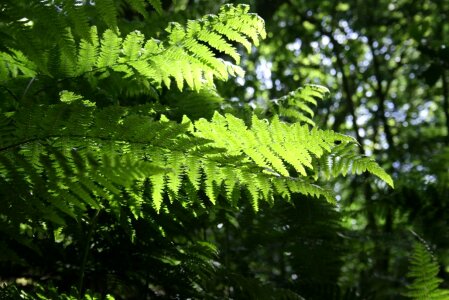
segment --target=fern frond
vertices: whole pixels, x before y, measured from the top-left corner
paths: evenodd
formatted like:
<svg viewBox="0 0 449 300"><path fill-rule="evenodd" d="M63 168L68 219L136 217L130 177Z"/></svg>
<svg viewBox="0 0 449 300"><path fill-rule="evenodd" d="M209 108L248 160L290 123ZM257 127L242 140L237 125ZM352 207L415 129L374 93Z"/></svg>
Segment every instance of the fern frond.
<svg viewBox="0 0 449 300"><path fill-rule="evenodd" d="M95 65L99 46L99 44L96 27L91 27L90 32L89 40L83 39L81 41L79 47L77 61L77 75L83 74L87 72L90 72Z"/></svg>
<svg viewBox="0 0 449 300"><path fill-rule="evenodd" d="M21 51L10 49L11 53L0 52L0 83L5 83L10 80L16 78L31 78L35 77L37 73L37 69L36 65L25 56Z"/></svg>
<svg viewBox="0 0 449 300"><path fill-rule="evenodd" d="M157 212L161 209L161 208L163 200L163 193L165 185L164 175L162 174L156 174L150 176L150 180L152 184L152 199L153 206Z"/></svg>
<svg viewBox="0 0 449 300"><path fill-rule="evenodd" d="M259 41L260 36L263 40L266 36L266 33L264 29L264 22L261 18L254 14L249 14L249 5L238 5L236 8L231 5L226 5L221 8L218 18L222 20L227 20L231 29L224 28L218 24L214 24L214 29L224 35L229 39L240 43L245 46L246 50L250 53L251 49L251 45L244 36L239 33L242 33L251 38L254 44L257 46ZM236 31L239 34L235 34ZM259 34L255 34L256 31Z"/></svg>
<svg viewBox="0 0 449 300"><path fill-rule="evenodd" d="M213 53L210 48L200 43L195 39L187 39L184 44L185 48L192 57L196 58L199 63L213 71L211 72L221 80L227 80L227 69L225 65L222 60L216 59Z"/></svg>
<svg viewBox="0 0 449 300"><path fill-rule="evenodd" d="M131 33L124 39L122 52L125 56L120 60L125 62L128 61L133 61L138 60L138 59L141 55L142 47L144 40L144 35L138 31L135 31Z"/></svg>
<svg viewBox="0 0 449 300"><path fill-rule="evenodd" d="M394 187L394 183L392 179L373 159L357 155L357 144L354 140L350 141L347 140L334 147L329 153L322 157L321 162L323 175L327 178L335 177L339 175L356 174L360 174L367 171L373 174L393 188Z"/></svg>
<svg viewBox="0 0 449 300"><path fill-rule="evenodd" d="M69 21L70 26L73 30L73 32L76 36L81 37L88 40L90 38L90 34L89 17L84 5L80 6L81 5L75 5L75 3L71 1L63 1L63 11L65 11Z"/></svg>
<svg viewBox="0 0 449 300"><path fill-rule="evenodd" d="M101 46L99 56L96 65L98 68L102 68L111 66L115 65L120 55L122 39L115 34L112 30L108 29L103 34L101 41Z"/></svg>
<svg viewBox="0 0 449 300"><path fill-rule="evenodd" d="M166 155L166 165L170 166L170 170L167 174L167 187L174 196L177 197L180 188L182 184L182 179L186 163L185 161L185 157L184 153L180 152L173 152Z"/></svg>
<svg viewBox="0 0 449 300"><path fill-rule="evenodd" d="M129 191L136 182L140 182L150 174L154 176L164 174L164 170L150 163L136 160L127 155L103 155L99 161L92 153L86 152L77 154L78 150L72 150L69 155L56 148L46 146L39 159L38 163L42 168L34 166L25 154L12 156L3 153L1 163L2 175L6 177L8 182L20 182L20 178L25 178L29 186L28 190L31 195L37 194L46 196L44 201L48 201L62 212L72 217L79 214L74 211L83 210L87 207L98 209L108 203L117 203L123 194L125 186ZM13 173L9 170L13 162L22 168ZM41 175L49 179L45 182L40 179ZM134 198L141 197L136 193ZM37 192L43 189L45 193ZM51 214L52 220L56 217Z"/></svg>
<svg viewBox="0 0 449 300"><path fill-rule="evenodd" d="M194 156L189 156L191 157L186 157L185 169L185 173L188 179L192 185L195 189L197 192L200 188L201 174L201 160Z"/></svg>
<svg viewBox="0 0 449 300"><path fill-rule="evenodd" d="M198 91L183 91L185 92L172 91L166 94L164 100L166 100L168 105L171 109L170 116L174 119L180 120L184 114L190 119L196 120L202 117L208 119L212 117L215 111L220 110L221 106L224 102L224 99L219 95L215 89L211 88L205 88Z"/></svg>
<svg viewBox="0 0 449 300"><path fill-rule="evenodd" d="M115 0L106 1L96 1L93 7L101 14L104 21L110 29L105 30L99 39L96 26L86 31L85 20L73 26L74 30L67 26L62 29L57 43L48 45L47 49L37 52L42 54L38 61L37 74L42 73L56 78L86 76L93 89L97 88L98 80L91 80L96 73L101 73L101 79L111 76L111 72L121 73L123 78L132 78L134 83L140 84L142 89L152 93L164 85L170 89L173 81L181 92L185 86L196 91L212 86L215 79L227 80L229 76L242 76L243 70L230 62L217 56L215 52L221 52L232 58L236 63L240 63L240 57L235 47L235 43L243 43L248 49L261 38L265 36L263 21L248 12L248 7L240 5L236 6L229 5L219 11L219 15L209 15L197 20L188 21L187 26L172 22L165 30L167 34L166 41L146 40L142 33L135 31L122 38L115 28L117 11ZM84 18L90 3L79 6L68 4L63 8L68 12L76 11ZM2 75L8 73L10 77L18 75L16 69L9 70L9 64L0 69ZM135 0L131 4L143 13L144 2ZM161 1L148 1L156 10L161 12ZM83 37L77 43L73 32ZM61 19L61 24L65 25L70 24ZM248 41L246 37L251 39L252 43Z"/></svg>
<svg viewBox="0 0 449 300"><path fill-rule="evenodd" d="M216 113L212 121L200 120L195 123L198 136L215 141L214 146L226 149L229 153L236 154L243 153L261 168L272 170L282 176L292 176L288 170L289 166L293 167L297 173L303 176L307 176L307 169L313 170L312 160L320 159L325 153L332 153L332 149L344 148L347 153L345 157L336 156L339 162L348 160L348 164L333 168L335 174L346 175L349 169L354 173L362 171L370 171L392 186L392 179L373 161L358 157L353 139L330 131L325 132L317 129L310 130L306 125L281 123L276 117L270 124L267 120L261 120L253 115L251 128L249 128L239 119L230 115L222 116ZM344 143L341 147L336 147L335 142ZM355 160L355 165L350 165Z"/></svg>
<svg viewBox="0 0 449 300"><path fill-rule="evenodd" d="M145 19L148 18L148 13L146 10L146 1L144 0L126 0L126 1L130 6L132 8L144 17Z"/></svg>
<svg viewBox="0 0 449 300"><path fill-rule="evenodd" d="M71 77L76 75L77 61L77 51L75 41L70 28L67 28L67 30L61 39L59 47L60 51L60 72L66 76Z"/></svg>
<svg viewBox="0 0 449 300"><path fill-rule="evenodd" d="M162 5L161 0L147 0L148 3L155 9L158 14L162 14Z"/></svg>
<svg viewBox="0 0 449 300"><path fill-rule="evenodd" d="M239 5L235 8L229 5L222 6L221 12L219 17L226 18L230 26L238 32L241 32L250 38L251 38L254 45L258 47L259 41L259 36L265 38L266 34L264 30L264 24L260 17L255 14L249 14L249 5ZM255 33L260 31L260 35ZM257 24L255 28L254 27L255 24Z"/></svg>
<svg viewBox="0 0 449 300"><path fill-rule="evenodd" d="M111 28L115 30L117 26L117 9L115 5L115 1L113 0L99 0L95 1L95 6L98 10L99 14L101 18L109 28Z"/></svg>
<svg viewBox="0 0 449 300"><path fill-rule="evenodd" d="M249 192L253 208L257 211L260 200L271 202L274 194L279 194L288 199L292 193L323 197L332 202L334 197L330 191L315 184L317 174L322 173L326 176L345 175L349 172L356 174L367 171L372 173L391 185L393 180L373 161L357 154L357 144L353 138L330 131L323 131L301 123L288 124L275 117L270 121L253 116L249 127L243 121L229 114L221 115L216 112L211 120L202 119L192 122L185 116L181 123L173 122L163 115L157 120L152 117L149 109L144 106L129 108L114 106L98 109L94 104L71 92L65 91L60 94L63 104L51 106L33 106L17 112L4 121L15 125L15 130L9 132L8 144L0 146L0 156L4 155L1 173L9 181L21 174L13 166L10 155L17 150L24 156L20 159L27 168L31 187L41 186L37 179L44 173L50 179L48 184L44 184L53 195L66 195L70 201L75 199L81 206L98 208L106 202L114 206L119 195L126 192L136 204L133 208L137 215L144 198L135 186L148 179L151 184L152 206L158 211L163 207L165 195L173 201L187 183L197 191L202 189L213 204L221 194L231 202L235 190L245 189ZM128 55L136 55L135 49L128 49ZM140 38L136 35L130 38Z"/></svg>
<svg viewBox="0 0 449 300"><path fill-rule="evenodd" d="M422 243L416 242L413 251L410 262L408 277L412 280L411 284L407 287L408 291L403 295L416 300L445 300L449 299L449 290L438 289L438 287L443 280L437 277L440 268L430 253Z"/></svg>
<svg viewBox="0 0 449 300"><path fill-rule="evenodd" d="M315 85L307 85L291 92L287 95L277 99L275 99L268 103L268 110L275 110L281 118L291 122L295 122L306 123L312 126L316 126L313 120L314 113L310 106L310 105L317 106L317 100L324 99L327 94L329 94L329 90L323 86Z"/></svg>
<svg viewBox="0 0 449 300"><path fill-rule="evenodd" d="M208 27L203 27L201 23L197 22L192 22L192 21L187 24L187 34L191 37L195 38L195 36L199 40L208 44L212 47L232 57L238 65L240 62L240 56L235 48L225 41L222 36L218 33L212 31L208 31ZM209 20L214 20L215 16L209 16Z"/></svg>

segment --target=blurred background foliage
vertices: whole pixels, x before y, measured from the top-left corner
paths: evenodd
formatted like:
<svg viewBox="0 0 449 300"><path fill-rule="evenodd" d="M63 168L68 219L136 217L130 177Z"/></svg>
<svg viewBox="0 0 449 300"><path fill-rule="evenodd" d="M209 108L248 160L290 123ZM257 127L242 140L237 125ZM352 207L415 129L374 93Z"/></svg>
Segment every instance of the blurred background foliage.
<svg viewBox="0 0 449 300"><path fill-rule="evenodd" d="M331 97L318 108L317 118L322 126L353 135L361 145L361 152L368 155L374 154L395 179L396 190L389 190L365 177L352 178L334 183L339 194L337 209L342 221L337 244L345 248L338 257L342 261L338 277L339 286L365 293L373 293L378 299L400 299L399 292L407 282L404 275L408 263L407 256L413 239L410 232L416 232L434 248L440 263L440 276L444 278L447 288L449 271L449 208L448 187L449 164L449 92L448 88L449 36L449 1L374 0L360 1L322 1L293 0L289 1L252 1L252 6L265 20L269 37L248 60L247 75L235 88L223 87L230 97L245 99L246 103L262 103L267 99L280 96L298 86L308 83L323 84L331 90Z"/></svg>
<svg viewBox="0 0 449 300"><path fill-rule="evenodd" d="M200 112L186 103L172 103L178 117L187 112L193 118L212 115L210 110L238 108L243 115L249 106L266 108L268 99L278 98L307 83L325 85L331 90L331 96L317 108L315 121L322 127L353 135L359 143L361 153L374 156L394 178L396 187L393 191L371 177L351 177L333 182L338 201L335 207L317 199L293 199L291 204L281 202L263 206L256 215L244 200L237 212L222 200L214 209L198 207L193 211L174 202L169 214L156 214L150 207L146 213L148 218L135 221L126 216L132 213L123 208L123 219L117 220L106 214L93 216L83 224L74 224L66 231L49 239L46 232L33 232L34 246L17 244L14 253L0 252L0 277L6 282L25 283L25 290L31 287L30 282L52 283L67 292L77 280L79 262L85 248L83 235L91 229L95 243L91 247L85 273L85 287L103 297L109 293L119 299L187 299L301 299L299 295L307 299L400 299L409 280L406 276L415 233L428 243L439 263L439 277L443 279L442 288L449 288L449 19L449 0L272 0L232 1L180 0L163 2L163 15L152 14L150 25L125 6L121 9L118 23L124 35L136 27L148 36L157 36L170 20L181 22L217 11L221 5L229 2L250 4L252 10L265 19L268 38L249 55L243 57L244 78L217 83L220 96L212 95L216 101L203 106ZM161 101L180 98L167 92Z"/></svg>

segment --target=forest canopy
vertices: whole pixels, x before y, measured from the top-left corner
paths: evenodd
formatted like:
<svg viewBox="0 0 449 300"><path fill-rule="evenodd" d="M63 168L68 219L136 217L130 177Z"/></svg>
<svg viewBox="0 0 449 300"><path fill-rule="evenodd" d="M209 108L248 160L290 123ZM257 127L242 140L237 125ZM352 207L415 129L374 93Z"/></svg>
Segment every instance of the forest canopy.
<svg viewBox="0 0 449 300"><path fill-rule="evenodd" d="M449 154L448 23L449 1L373 0L282 1L128 0L7 0L0 3L0 299L434 299L449 299Z"/></svg>

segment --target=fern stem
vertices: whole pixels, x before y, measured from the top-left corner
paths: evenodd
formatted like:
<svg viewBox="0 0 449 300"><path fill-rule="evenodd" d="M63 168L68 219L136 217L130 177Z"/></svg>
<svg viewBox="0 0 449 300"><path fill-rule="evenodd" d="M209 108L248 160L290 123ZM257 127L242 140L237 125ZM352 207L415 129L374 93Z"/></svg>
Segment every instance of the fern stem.
<svg viewBox="0 0 449 300"><path fill-rule="evenodd" d="M78 288L78 299L82 299L82 292L84 284L84 278L86 266L87 264L90 245L94 231L98 218L100 211L101 210L96 210L95 214L92 218L90 224L88 234L86 238L86 241L85 246L83 250L82 259L80 269Z"/></svg>
<svg viewBox="0 0 449 300"><path fill-rule="evenodd" d="M124 139L117 139L106 137L97 136L93 136L78 134L72 134L68 135L49 135L41 137L37 137L28 139L9 145L2 147L0 147L0 152L6 151L20 146L35 142L41 141L45 141L46 139L57 138L65 138L78 139L76 138L85 139L95 139L103 141L120 142L124 142L137 144L148 145L148 142L142 142Z"/></svg>
<svg viewBox="0 0 449 300"><path fill-rule="evenodd" d="M34 81L35 81L36 77L33 77L28 83L21 97L21 100L23 100L28 92L30 88Z"/></svg>

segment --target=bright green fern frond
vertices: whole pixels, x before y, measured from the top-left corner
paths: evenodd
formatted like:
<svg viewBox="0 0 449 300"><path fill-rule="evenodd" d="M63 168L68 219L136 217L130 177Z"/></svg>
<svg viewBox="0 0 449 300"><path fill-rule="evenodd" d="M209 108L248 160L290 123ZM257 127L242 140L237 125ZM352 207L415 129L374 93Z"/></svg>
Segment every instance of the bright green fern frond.
<svg viewBox="0 0 449 300"><path fill-rule="evenodd" d="M260 190L256 180L254 180L255 176L254 174L246 173L247 174L242 174L243 182L250 195L251 203L253 208L256 213L259 209Z"/></svg>
<svg viewBox="0 0 449 300"><path fill-rule="evenodd" d="M139 60L137 59L141 56L143 41L144 43L144 35L138 31L131 32L133 33L128 34L123 43L123 47L122 52L124 56L121 60L125 62L128 61L132 61Z"/></svg>
<svg viewBox="0 0 449 300"><path fill-rule="evenodd" d="M208 44L219 51L223 52L233 58L237 64L240 63L240 56L235 48L228 43L223 38L219 33L208 31L207 27L203 27L201 23L190 21L187 26L187 34L191 37L195 37L199 40ZM211 17L209 18L213 20L215 18Z"/></svg>
<svg viewBox="0 0 449 300"><path fill-rule="evenodd" d="M404 296L418 300L445 300L449 299L449 290L438 289L438 287L443 280L437 277L439 270L439 266L430 253L423 244L416 242L414 248L410 262L408 277L412 280L411 284L407 286L408 291L404 293Z"/></svg>
<svg viewBox="0 0 449 300"><path fill-rule="evenodd" d="M251 44L246 38L246 37L233 29L226 26L225 24L221 23L216 23L212 25L214 30L224 36L228 39L232 41L236 42L244 46L247 51L247 52L251 52Z"/></svg>
<svg viewBox="0 0 449 300"><path fill-rule="evenodd" d="M14 78L31 78L35 76L37 72L36 65L25 56L21 51L10 49L11 53L0 52L0 83L5 83L10 80Z"/></svg>
<svg viewBox="0 0 449 300"><path fill-rule="evenodd" d="M264 38L266 37L266 33L264 29L264 21L257 15L248 13L249 11L249 6L241 4L235 7L231 5L226 5L222 7L218 16L222 20L227 20L229 26L237 32L242 33L252 39L252 42L257 46L259 42L259 37ZM241 36L239 37L231 33L228 30L218 27L217 25L216 30L228 37L229 39L237 41L237 40L246 39ZM248 44L243 42L249 53L250 49L251 50Z"/></svg>
<svg viewBox="0 0 449 300"><path fill-rule="evenodd" d="M220 11L218 16L209 15L199 20L189 21L186 29L177 23L172 23L165 29L168 34L168 45L159 44L157 51L152 50L153 55L148 54L145 56L156 64L161 72L162 76L162 80L168 87L170 83L169 77L174 78L179 90L183 87L185 81L190 88L198 91L203 86L211 83L214 77L225 81L229 75L242 74L240 69L232 67L233 65L215 56L212 50L214 49L224 53L232 57L238 64L240 60L239 55L232 44L226 41L226 39L240 43L251 44L240 34L243 30L250 31L255 36L263 38L265 34L262 20L251 15L248 20L244 29L236 27L238 17L246 19L246 15L250 15L247 9L243 9L239 6L235 7L231 5ZM151 49L155 49L153 45ZM237 35L241 38L235 37Z"/></svg>
<svg viewBox="0 0 449 300"><path fill-rule="evenodd" d="M102 68L111 66L115 65L119 57L121 51L121 47L122 39L115 34L112 30L108 29L103 34L101 41L101 45L100 52L97 63L97 67Z"/></svg>
<svg viewBox="0 0 449 300"><path fill-rule="evenodd" d="M316 179L320 173L327 179L341 175L354 174L360 174L364 172L370 172L392 187L394 186L392 179L374 160L358 155L358 143L351 137L336 133L328 130L324 131L316 128L312 118L314 113L310 105L316 106L318 100L322 100L329 92L327 88L316 85L308 85L269 103L270 111L274 110L279 113L274 115L269 126L260 122L257 118L252 117L253 130L257 132L258 138L262 145L270 145L269 148L286 163L294 168L302 176L314 175ZM293 123L287 126L284 122ZM271 130L270 139L267 135ZM261 150L258 152L265 152L268 150ZM265 148L261 145L260 149ZM300 146L292 146L296 144Z"/></svg>
<svg viewBox="0 0 449 300"><path fill-rule="evenodd" d="M389 186L394 187L394 183L391 177L386 173L384 169L379 166L373 159L369 158L363 158L359 159L355 159L353 162L352 170L353 174L360 174L367 171L373 174L389 185Z"/></svg>
<svg viewBox="0 0 449 300"><path fill-rule="evenodd" d="M373 174L392 187L394 187L394 183L391 177L371 158L361 156L357 154L357 143L353 140L346 140L337 145L327 154L322 157L320 162L323 167L321 170L326 178L335 177L339 175L356 174L360 174L367 171Z"/></svg>
<svg viewBox="0 0 449 300"><path fill-rule="evenodd" d="M159 211L162 205L163 199L163 193L165 185L164 175L162 174L154 174L156 175L151 175L150 178L152 185L152 194L153 206L157 212L158 211Z"/></svg>
<svg viewBox="0 0 449 300"><path fill-rule="evenodd" d="M201 174L201 161L197 158L199 157L192 156L188 156L190 157L186 157L185 170L186 175L188 179L192 185L195 189L197 192L200 188Z"/></svg>
<svg viewBox="0 0 449 300"><path fill-rule="evenodd" d="M155 94L164 85L170 90L173 84L182 92L185 87L197 91L213 86L214 79L227 80L229 76L243 76L243 70L225 59L229 57L238 64L241 60L236 48L237 44L243 44L249 51L252 45L265 36L263 21L248 12L247 6L235 6L229 5L219 11L219 15L209 15L197 20L188 21L187 26L172 22L166 29L166 38L161 41L146 39L142 33L135 31L125 36L121 37L115 26L117 10L115 1L108 0L77 6L67 4L65 10L70 11L75 10L84 15L91 5L101 14L103 19L110 29L105 30L99 39L95 25L87 31L85 21L80 22L77 26L63 28L56 43L49 44L44 51L32 51L33 59L37 61L36 75L44 74L56 78L86 76L93 91L98 88L98 80L92 80L96 76L105 79L116 72L122 77L131 79L133 85L138 85L142 91L148 91L147 94ZM6 62L0 66L0 79L5 80L19 76L18 69L27 58L18 60L3 53ZM161 11L160 1L149 1L157 11ZM134 0L133 5L143 12L143 2ZM74 30L77 36L83 37L79 41L73 36ZM225 57L218 57L217 52L225 53ZM23 68L22 72L29 76L29 71ZM15 61L16 65L10 65L9 61ZM33 56L40 55L38 59Z"/></svg>
<svg viewBox="0 0 449 300"><path fill-rule="evenodd" d="M24 108L2 120L6 124L14 124L0 148L0 153L8 163L2 165L1 174L9 180L21 176L13 166L11 154L18 151L24 156L21 160L33 176L26 178L32 187L42 186L37 179L44 172L49 181L46 185L53 195L69 195L66 199L75 200L85 206L97 208L108 203L113 207L119 207L116 198L125 193L133 199L133 209L138 216L138 203L144 203L143 194L138 193L136 186L147 180L151 183L151 205L158 211L163 207L165 196L172 201L176 199L182 189L190 184L192 190L203 190L211 202L215 203L220 195L232 203L236 191L245 190L249 192L253 207L257 211L260 201L272 202L273 194L279 194L288 199L293 192L333 200L332 193L325 188L316 185L317 175L332 176L369 171L392 186L392 180L375 162L358 154L356 142L353 138L330 131L323 131L304 124L282 122L277 116L270 121L253 116L250 126L232 115L215 113L211 120L202 119L192 122L184 116L181 123L173 122L162 114L157 120L150 105L130 108L115 106L98 108L92 103L69 91L62 91L61 104L52 106L36 106Z"/></svg>
<svg viewBox="0 0 449 300"><path fill-rule="evenodd" d="M91 27L90 32L90 40L82 39L79 46L77 66L77 74L80 75L84 73L92 70L96 63L96 61L99 45L97 31L97 27Z"/></svg>
<svg viewBox="0 0 449 300"><path fill-rule="evenodd" d="M292 177L296 174L306 177L310 174L307 170L313 171L315 163L324 157L328 160L331 156L334 160L332 167L332 175L345 175L349 172L356 173L367 171L372 173L392 186L393 184L391 177L387 174L373 161L358 155L355 140L349 137L329 131L322 131L315 128L310 130L307 125L282 123L279 119L274 118L271 123L266 120L261 120L253 115L251 128L247 127L241 120L229 114L224 116L216 113L211 121L201 120L195 122L196 135L213 141L213 145L219 148L227 149L228 153L235 155L243 154L259 167L283 177Z"/></svg>
<svg viewBox="0 0 449 300"><path fill-rule="evenodd" d="M306 86L298 89L281 98L272 100L268 105L268 109L277 111L281 118L291 122L295 122L306 123L312 126L316 126L313 120L314 113L310 106L310 105L317 106L317 100L322 100L330 92L327 88L317 85L306 85Z"/></svg>
<svg viewBox="0 0 449 300"><path fill-rule="evenodd" d="M229 23L232 28L239 32L241 32L251 39L253 44L258 47L259 43L259 36L254 29L258 30L264 27L261 26L257 28L252 28L254 25L259 23L258 19L261 19L257 15L248 13L250 7L246 5L239 5L235 11L226 12L226 9L224 14L227 18ZM265 32L264 31L260 32L263 39L265 36Z"/></svg>
<svg viewBox="0 0 449 300"><path fill-rule="evenodd" d="M299 193L305 195L309 195L318 198L322 196L329 202L331 203L335 203L335 199L332 191L318 185L299 179L297 180L292 180L286 182L291 193Z"/></svg>
<svg viewBox="0 0 449 300"><path fill-rule="evenodd" d="M225 64L220 60L215 58L213 53L210 48L200 43L195 39L191 39L187 39L184 44L185 49L187 50L190 55L194 57L205 66L208 66L213 72L220 80L227 80L227 70Z"/></svg>
<svg viewBox="0 0 449 300"><path fill-rule="evenodd" d="M184 171L184 167L186 163L185 161L185 157L184 153L177 152L173 152L166 155L166 162L169 167L170 165L170 170L167 174L167 187L176 197L182 184L182 179Z"/></svg>

